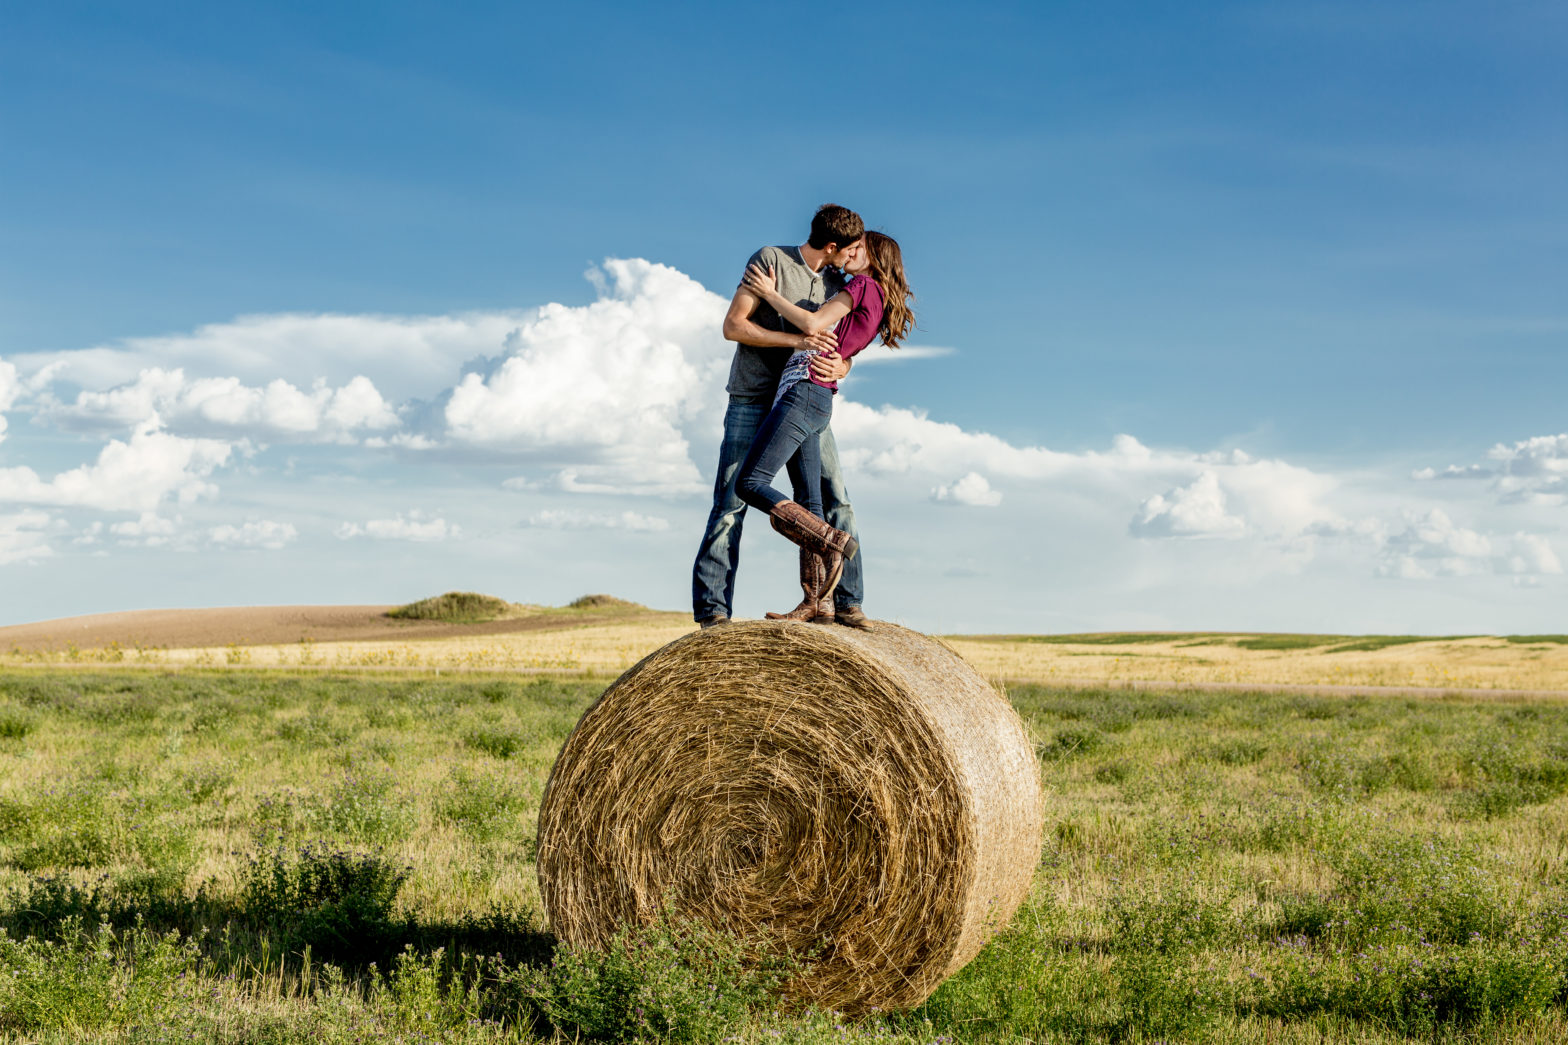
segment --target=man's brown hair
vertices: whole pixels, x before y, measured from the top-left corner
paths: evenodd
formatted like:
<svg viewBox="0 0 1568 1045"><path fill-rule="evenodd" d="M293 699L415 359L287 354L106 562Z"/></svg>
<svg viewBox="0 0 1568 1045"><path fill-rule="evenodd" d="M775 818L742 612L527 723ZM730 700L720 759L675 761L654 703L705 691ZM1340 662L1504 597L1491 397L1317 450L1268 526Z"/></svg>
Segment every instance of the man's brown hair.
<svg viewBox="0 0 1568 1045"><path fill-rule="evenodd" d="M812 220L808 246L820 251L832 243L842 248L862 238L865 232L863 221L859 215L847 208L834 204L824 204L817 211Z"/></svg>

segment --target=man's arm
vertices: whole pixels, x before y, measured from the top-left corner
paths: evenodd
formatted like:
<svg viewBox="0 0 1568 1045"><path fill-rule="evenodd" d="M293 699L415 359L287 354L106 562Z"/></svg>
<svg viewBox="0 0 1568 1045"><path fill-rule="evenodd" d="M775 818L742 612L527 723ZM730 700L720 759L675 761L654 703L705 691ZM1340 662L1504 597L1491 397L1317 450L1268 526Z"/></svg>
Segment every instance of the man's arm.
<svg viewBox="0 0 1568 1045"><path fill-rule="evenodd" d="M737 289L724 319L722 331L725 338L743 344L758 347L775 347L793 349L800 347L803 338L801 334L767 330L753 322L750 317L762 301L752 292L743 286Z"/></svg>

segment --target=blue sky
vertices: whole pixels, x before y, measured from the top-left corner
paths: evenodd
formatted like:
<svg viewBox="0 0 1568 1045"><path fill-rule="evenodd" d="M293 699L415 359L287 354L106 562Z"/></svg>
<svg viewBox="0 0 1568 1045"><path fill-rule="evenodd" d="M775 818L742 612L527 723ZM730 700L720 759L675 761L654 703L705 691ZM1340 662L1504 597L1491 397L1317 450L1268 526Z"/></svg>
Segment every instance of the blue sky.
<svg viewBox="0 0 1568 1045"><path fill-rule="evenodd" d="M0 358L1 452L0 621L156 605L397 601L460 585L543 602L601 589L678 609L714 456L724 348L713 317L756 245L799 241L818 202L842 201L903 242L927 351L863 366L846 385L838 425L868 546L868 611L924 627L1025 630L1150 626L1499 631L1560 626L1568 462L1561 394L1568 372L1568 9L1557 3L859 5L839 11L722 5L51 5L8 11L0 38ZM753 528L738 611L758 614L789 573L777 538ZM616 365L643 376L583 390Z"/></svg>

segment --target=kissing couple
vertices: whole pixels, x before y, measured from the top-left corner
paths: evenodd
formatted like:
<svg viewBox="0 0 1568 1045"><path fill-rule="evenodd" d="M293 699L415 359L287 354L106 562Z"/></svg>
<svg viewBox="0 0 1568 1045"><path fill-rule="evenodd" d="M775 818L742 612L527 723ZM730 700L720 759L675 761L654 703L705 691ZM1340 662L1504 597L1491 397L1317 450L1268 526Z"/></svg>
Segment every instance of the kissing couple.
<svg viewBox="0 0 1568 1045"><path fill-rule="evenodd" d="M724 336L736 343L727 387L728 399L711 509L693 569L693 615L703 629L730 621L742 526L747 506L767 513L774 529L799 547L801 603L788 613L767 613L767 618L871 628L864 610L863 557L830 423L837 383L850 373L853 357L879 336L884 344L895 349L915 324L899 244L889 236L865 229L859 214L831 203L816 210L805 245L763 247L752 255L723 322ZM793 497L785 497L771 486L781 467L787 469Z"/></svg>

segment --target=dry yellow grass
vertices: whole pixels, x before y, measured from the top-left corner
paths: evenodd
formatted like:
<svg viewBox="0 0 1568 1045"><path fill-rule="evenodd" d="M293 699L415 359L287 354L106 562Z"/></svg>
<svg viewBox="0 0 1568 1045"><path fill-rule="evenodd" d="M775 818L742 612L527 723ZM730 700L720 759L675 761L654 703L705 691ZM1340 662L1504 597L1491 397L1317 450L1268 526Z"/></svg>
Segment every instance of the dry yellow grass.
<svg viewBox="0 0 1568 1045"><path fill-rule="evenodd" d="M1155 682L1277 685L1400 686L1447 689L1508 689L1568 691L1568 643L1512 642L1497 637L1439 638L1365 650L1347 649L1349 641L1327 641L1313 648L1250 649L1240 644L1260 638L1254 633L1158 636L1138 635L1114 642L1110 636L1085 636L1083 642L1013 636L954 636L945 641L988 679L1051 682ZM542 671L614 676L695 627L685 614L645 612L630 620L571 623L512 633L381 641L300 642L270 645L221 645L173 649L112 645L87 649L0 652L0 665L57 664L193 667Z"/></svg>
<svg viewBox="0 0 1568 1045"><path fill-rule="evenodd" d="M1494 637L1429 640L1370 650L1336 650L1336 643L1305 649L1248 649L1236 644L1246 635L1215 635L1202 637L1174 636L1170 641L1140 641L1123 645L1093 643L1035 642L1007 637L968 637L948 639L950 645L984 674L996 678L1049 682L1078 680L1352 686L1405 686L1450 689L1519 689L1568 690L1568 645L1553 643L1517 643Z"/></svg>

